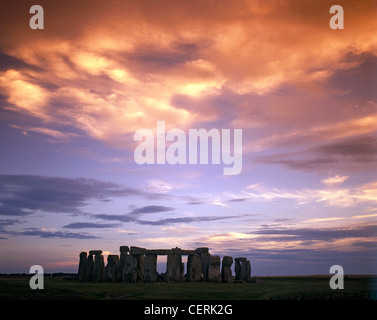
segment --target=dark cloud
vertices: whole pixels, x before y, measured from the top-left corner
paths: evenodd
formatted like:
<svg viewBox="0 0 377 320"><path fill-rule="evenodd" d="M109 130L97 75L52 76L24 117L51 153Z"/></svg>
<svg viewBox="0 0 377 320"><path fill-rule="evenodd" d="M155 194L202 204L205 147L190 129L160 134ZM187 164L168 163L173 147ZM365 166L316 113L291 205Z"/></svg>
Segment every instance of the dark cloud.
<svg viewBox="0 0 377 320"><path fill-rule="evenodd" d="M112 197L139 196L152 197L158 197L152 193L148 193L132 188L126 188L114 183L101 181L92 179L78 178L73 179L69 178L52 177L28 175L0 175L0 215L17 216L24 216L29 215L38 210L48 212L54 212L76 214L83 214L82 207L88 204L90 200L96 200L105 201Z"/></svg>
<svg viewBox="0 0 377 320"><path fill-rule="evenodd" d="M277 154L267 156L255 157L255 162L262 163L279 164L294 170L327 170L333 167L339 167L346 168L350 170L358 170L369 169L370 166L377 167L377 138L370 135L336 140L330 143L322 144L300 151Z"/></svg>
<svg viewBox="0 0 377 320"><path fill-rule="evenodd" d="M146 206L132 209L129 213L121 215L107 214L95 214L91 215L91 217L99 219L101 219L109 221L132 222L139 222L137 216L141 216L140 215L153 213L168 212L174 210L174 208L170 207L155 205L149 205L151 206Z"/></svg>
<svg viewBox="0 0 377 320"><path fill-rule="evenodd" d="M377 138L373 136L366 136L364 137L359 137L355 138L347 139L324 145L313 148L312 152L319 154L326 155L337 155L345 157L358 157L360 156L364 158L364 160L369 158L374 161L376 160L377 150Z"/></svg>
<svg viewBox="0 0 377 320"><path fill-rule="evenodd" d="M172 68L180 66L189 61L194 60L198 58L198 54L199 46L194 43L174 43L171 48L163 50L159 48L151 46L141 46L134 52L127 54L128 63L134 67L139 68L145 71L161 71Z"/></svg>
<svg viewBox="0 0 377 320"><path fill-rule="evenodd" d="M131 211L131 214L138 214L151 213L166 212L174 210L174 208L163 206L153 205L149 205L151 206L146 206L139 208L137 208Z"/></svg>
<svg viewBox="0 0 377 320"><path fill-rule="evenodd" d="M17 220L4 219L0 220L0 230L6 226L8 226L20 223L20 221L18 220Z"/></svg>
<svg viewBox="0 0 377 320"><path fill-rule="evenodd" d="M377 241L359 241L355 242L351 245L363 248L367 248L374 249L377 253Z"/></svg>
<svg viewBox="0 0 377 320"><path fill-rule="evenodd" d="M238 217L240 216L205 216L201 217L189 217L169 218L152 221L139 220L135 221L139 224L148 225L158 226L159 225L167 225L179 223L188 223L201 222L214 221Z"/></svg>
<svg viewBox="0 0 377 320"><path fill-rule="evenodd" d="M98 214L92 215L92 217L109 221L132 222L139 224L156 226L163 225L167 225L179 223L188 223L209 221L213 221L227 219L240 217L238 216L213 216L191 217L186 217L168 218L156 220L141 220L135 215L134 210L131 213L123 215ZM164 207L167 208L169 207ZM169 211L171 210L166 210Z"/></svg>
<svg viewBox="0 0 377 320"><path fill-rule="evenodd" d="M231 199L226 202L243 202L249 200L248 198L234 198L236 199Z"/></svg>
<svg viewBox="0 0 377 320"><path fill-rule="evenodd" d="M114 221L127 222L131 222L135 221L135 217L132 215L121 215L103 214L93 214L92 217L94 218L101 219L109 221Z"/></svg>
<svg viewBox="0 0 377 320"><path fill-rule="evenodd" d="M100 237L89 235L82 233L65 232L59 231L47 231L36 228L29 228L24 231L20 232L14 232L13 234L21 235L26 236L38 236L41 238L51 238L70 239L95 239Z"/></svg>
<svg viewBox="0 0 377 320"><path fill-rule="evenodd" d="M32 211L25 211L24 209L18 208L14 206L10 205L0 205L0 215L13 216L25 216L29 215L33 213Z"/></svg>
<svg viewBox="0 0 377 320"><path fill-rule="evenodd" d="M249 233L254 234L270 236L274 236L273 240L280 241L294 241L298 240L305 241L310 241L317 240L330 242L338 239L366 237L377 237L377 225L368 225L364 226L357 226L350 228L302 228L296 229L274 228L265 228L255 231Z"/></svg>
<svg viewBox="0 0 377 320"><path fill-rule="evenodd" d="M189 205L199 205L207 203L203 200L197 199L199 198L194 198L190 197L190 199L189 197L186 203Z"/></svg>
<svg viewBox="0 0 377 320"><path fill-rule="evenodd" d="M351 103L356 98L375 100L377 99L377 93L375 89L375 83L377 83L377 56L368 53L356 54L350 51L344 59L344 63L353 63L363 61L355 68L340 70L326 80L326 85L332 87L334 92L341 92Z"/></svg>
<svg viewBox="0 0 377 320"><path fill-rule="evenodd" d="M0 219L0 233L3 234L7 234L12 233L5 229L5 227L6 227L21 223L21 221L17 220L2 219L1 221ZM0 239L5 239L7 238L0 237Z"/></svg>
<svg viewBox="0 0 377 320"><path fill-rule="evenodd" d="M96 228L100 228L98 229L105 228L113 228L119 226L116 224L112 224L96 223L82 222L78 222L76 223L71 223L67 225L63 226L63 228L73 229L77 229Z"/></svg>
<svg viewBox="0 0 377 320"><path fill-rule="evenodd" d="M16 57L0 52L0 71L4 71L10 69L30 69L35 71L39 71L42 69L34 65L31 65Z"/></svg>

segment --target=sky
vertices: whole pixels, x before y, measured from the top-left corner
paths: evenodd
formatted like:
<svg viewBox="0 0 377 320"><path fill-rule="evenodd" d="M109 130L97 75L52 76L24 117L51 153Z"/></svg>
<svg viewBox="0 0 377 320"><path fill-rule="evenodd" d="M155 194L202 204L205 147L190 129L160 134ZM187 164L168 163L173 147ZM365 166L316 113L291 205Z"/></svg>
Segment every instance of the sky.
<svg viewBox="0 0 377 320"><path fill-rule="evenodd" d="M295 275L328 274L331 265L341 265L347 274L377 274L377 35L376 2L367 0L341 1L344 12L344 29L330 29L330 7L337 3L325 0L251 1L234 0L224 1L145 1L37 1L44 8L44 29L30 29L32 1L2 0L0 14L0 264L0 273L27 272L32 265L41 265L46 272L77 272L80 252L98 249L105 255L118 254L120 245L136 246L154 249L209 247L212 254L249 258L253 275ZM156 139L158 121L164 121L166 130L179 129L188 136L191 129L242 130L242 169L239 174L224 175L225 163L171 164L137 164L134 157L135 150L141 143L133 138L138 129L149 129ZM159 271L163 272L164 258L159 258Z"/></svg>

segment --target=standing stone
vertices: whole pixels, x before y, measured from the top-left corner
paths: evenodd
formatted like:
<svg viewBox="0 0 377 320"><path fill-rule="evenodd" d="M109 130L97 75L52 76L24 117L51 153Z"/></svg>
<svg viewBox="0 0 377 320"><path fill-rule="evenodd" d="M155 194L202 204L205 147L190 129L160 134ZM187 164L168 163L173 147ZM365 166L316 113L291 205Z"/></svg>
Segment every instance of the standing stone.
<svg viewBox="0 0 377 320"><path fill-rule="evenodd" d="M200 256L202 268L202 273L204 280L204 281L208 281L208 276L210 260L210 256L209 249L205 247L201 247L203 248L198 248L195 250L196 254L197 254Z"/></svg>
<svg viewBox="0 0 377 320"><path fill-rule="evenodd" d="M167 259L166 281L170 282L174 282L183 281L182 272L183 274L182 261L182 256L179 254L168 254Z"/></svg>
<svg viewBox="0 0 377 320"><path fill-rule="evenodd" d="M137 271L138 261L137 256L133 255L124 254L123 256L122 254L124 266L123 264L123 270L121 270L122 274L122 278L124 282L130 282L134 283L137 282Z"/></svg>
<svg viewBox="0 0 377 320"><path fill-rule="evenodd" d="M93 255L91 254L89 254L87 262L85 274L86 276L84 280L89 282L93 280L93 276L94 264Z"/></svg>
<svg viewBox="0 0 377 320"><path fill-rule="evenodd" d="M241 280L243 280L243 272L244 266L246 263L247 258L235 258L235 279L236 281Z"/></svg>
<svg viewBox="0 0 377 320"><path fill-rule="evenodd" d="M104 258L101 253L103 252L101 251L96 251L93 269L93 281L95 282L99 282L103 281L104 277L104 270L105 272L104 263Z"/></svg>
<svg viewBox="0 0 377 320"><path fill-rule="evenodd" d="M208 281L213 282L217 282L221 281L220 268L220 257L217 255L212 255L211 254L210 259L208 274Z"/></svg>
<svg viewBox="0 0 377 320"><path fill-rule="evenodd" d="M78 278L79 281L86 281L87 275L86 277L87 265L87 260L88 260L87 256L87 252L81 252L79 256L80 257L79 261Z"/></svg>
<svg viewBox="0 0 377 320"><path fill-rule="evenodd" d="M118 281L119 279L119 275L118 277L119 271L119 256L117 255L108 255L107 260L108 262L106 267L105 268L105 280L108 281Z"/></svg>
<svg viewBox="0 0 377 320"><path fill-rule="evenodd" d="M233 258L229 256L224 256L222 261L221 274L222 282L226 283L230 283L232 281L232 277L231 266L233 263Z"/></svg>
<svg viewBox="0 0 377 320"><path fill-rule="evenodd" d="M137 281L143 281L143 274L144 264L145 256L143 255L136 255L137 261Z"/></svg>
<svg viewBox="0 0 377 320"><path fill-rule="evenodd" d="M250 280L251 272L251 268L250 261L249 261L244 257L240 257L242 258L235 258L235 269L236 275L235 279L236 281L239 280L248 281Z"/></svg>
<svg viewBox="0 0 377 320"><path fill-rule="evenodd" d="M129 248L128 246L120 246L120 253L119 270L119 280L122 281L123 281L123 273L125 262L126 256L128 256Z"/></svg>
<svg viewBox="0 0 377 320"><path fill-rule="evenodd" d="M143 278L144 282L156 282L158 278L158 274L156 269L157 267L157 255L155 254L147 254L144 259L144 263Z"/></svg>
<svg viewBox="0 0 377 320"><path fill-rule="evenodd" d="M201 260L199 256L197 255L190 255L188 256L187 269L187 281L192 282L197 282L201 280L202 268Z"/></svg>
<svg viewBox="0 0 377 320"><path fill-rule="evenodd" d="M144 255L136 255L131 254L127 255L123 255L124 263L123 270L122 274L123 274L122 278L124 282L130 282L134 283L143 280L143 271Z"/></svg>
<svg viewBox="0 0 377 320"><path fill-rule="evenodd" d="M245 274L245 281L250 281L251 275L251 264L249 260L246 261Z"/></svg>

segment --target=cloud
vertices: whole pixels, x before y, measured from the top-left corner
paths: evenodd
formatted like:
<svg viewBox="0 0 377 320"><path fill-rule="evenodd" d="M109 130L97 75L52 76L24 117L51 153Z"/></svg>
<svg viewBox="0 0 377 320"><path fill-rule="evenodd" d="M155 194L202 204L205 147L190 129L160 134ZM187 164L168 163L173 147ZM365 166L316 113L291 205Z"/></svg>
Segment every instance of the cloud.
<svg viewBox="0 0 377 320"><path fill-rule="evenodd" d="M370 238L377 237L377 225L367 225L363 226L343 227L333 228L299 228L295 229L281 228L266 228L255 231L249 233L251 234L273 236L273 241L298 241L296 240L305 241L313 241L317 240L329 242L334 241L339 239L354 238Z"/></svg>
<svg viewBox="0 0 377 320"><path fill-rule="evenodd" d="M69 141L71 138L79 136L75 133L69 132L65 132L54 129L43 128L27 126L11 125L9 126L16 129L19 129L25 132L29 132L27 131L34 132L40 134L46 135L54 139L54 141Z"/></svg>
<svg viewBox="0 0 377 320"><path fill-rule="evenodd" d="M5 71L9 69L15 69L13 70L22 69L28 69L41 70L41 68L25 63L23 60L18 58L11 55L6 54L2 52L0 52L0 69L1 71Z"/></svg>
<svg viewBox="0 0 377 320"><path fill-rule="evenodd" d="M19 2L8 6L2 13L0 24L7 32L0 42L3 51L0 56L7 65L0 73L0 88L7 102L5 107L18 115L29 116L39 123L34 127L46 133L54 126L67 126L67 132L78 130L84 135L121 149L134 147L131 136L138 128L155 128L156 120L166 120L167 126L188 129L196 123L211 123L220 119L247 127L260 124L265 128L286 118L290 123L299 117L308 121L325 112L332 121L341 114L335 112L329 117L329 109L318 96L313 107L309 103L314 96L303 94L298 100L296 95L286 100L284 93L277 97L277 92L287 90L311 92L326 90L330 79L340 73L360 67L366 61L372 65L366 56L376 56L372 26L374 19L371 1L362 5L355 0L345 4L349 28L340 36L328 27L328 1L318 1L314 7L293 0L280 3L229 1L223 4L196 1L182 2L162 1L157 5L150 1L137 3L108 1L105 10L102 1L75 3L75 12L60 3L41 1L50 22L43 35L33 32L24 22L28 9L27 4ZM318 135L326 136L330 131L320 129L324 121L320 121ZM333 128L331 132L346 132L347 126ZM268 102L257 98L269 94L274 97ZM344 82L341 88L330 87L339 94L344 86L353 87ZM247 102L251 98L259 101L251 108ZM219 108L220 101L225 102L233 108ZM183 106L178 100L190 102L191 106ZM361 123L350 123L351 127L360 128ZM342 76L336 80L341 84Z"/></svg>
<svg viewBox="0 0 377 320"><path fill-rule="evenodd" d="M71 223L67 225L63 226L63 228L74 229L79 229L96 228L103 229L110 228L114 228L119 226L116 224L111 224L97 223L81 222L77 222L75 223Z"/></svg>
<svg viewBox="0 0 377 320"><path fill-rule="evenodd" d="M122 215L104 214L93 214L92 217L94 218L101 219L109 221L114 221L127 222L131 222L135 221L135 217L132 215Z"/></svg>
<svg viewBox="0 0 377 320"><path fill-rule="evenodd" d="M369 205L377 203L377 182L373 181L352 187L343 187L339 185L341 182L346 180L345 176L336 176L328 181L325 179L328 185L326 188L305 188L298 190L290 190L279 188L270 188L257 184L235 193L225 192L222 197L222 201L227 202L242 202L246 201L250 202L267 201L276 201L280 200L293 201L298 205L314 204L318 205L322 204L326 206L339 207L343 208L348 207L354 207L360 205Z"/></svg>
<svg viewBox="0 0 377 320"><path fill-rule="evenodd" d="M337 175L335 176L327 178L320 181L325 184L325 185L329 187L333 187L338 186L344 182L350 177L348 176L341 176Z"/></svg>
<svg viewBox="0 0 377 320"><path fill-rule="evenodd" d="M332 168L340 168L343 170L353 171L368 170L377 167L377 138L371 135L333 140L331 143L319 144L300 151L295 151L265 156L257 156L253 158L257 163L282 165L290 169L296 170L313 171L327 171Z"/></svg>
<svg viewBox="0 0 377 320"><path fill-rule="evenodd" d="M328 273L329 265L340 264L348 270L357 270L361 262L365 268L369 272L375 268L376 259L374 259L377 248L377 224L366 225L342 226L331 228L291 228L275 226L271 227L258 227L252 231L210 234L193 241L198 246L207 246L211 248L211 252L221 255L229 255L235 257L247 257L251 262L253 274L265 274L269 272L283 274L293 274ZM279 263L279 271L273 268L275 263ZM322 272L318 271L320 266L324 268Z"/></svg>
<svg viewBox="0 0 377 320"><path fill-rule="evenodd" d="M22 222L16 219L16 220L5 219L1 219L0 222L0 233L5 234L13 233L5 229L5 227L11 226L17 224L22 223ZM7 238L3 238L1 239L5 239Z"/></svg>
<svg viewBox="0 0 377 320"><path fill-rule="evenodd" d="M23 111L27 111L32 115L40 118L41 119L46 120L50 117L45 113L44 107L47 103L49 99L49 92L41 87L29 81L21 72L14 70L8 70L0 74L0 85L7 94L8 96L8 101L12 104L17 106Z"/></svg>
<svg viewBox="0 0 377 320"><path fill-rule="evenodd" d="M14 204L6 205L2 205L4 204L0 205L0 215L13 216L25 216L30 215L34 212L33 211L29 211L22 208L16 207L18 206Z"/></svg>
<svg viewBox="0 0 377 320"><path fill-rule="evenodd" d="M173 211L175 209L171 207L170 207L155 205L148 205L150 206L146 206L132 209L129 213L121 215L107 214L93 214L90 216L97 219L101 219L109 221L132 222L141 223L141 222L138 217L144 214L158 213L165 212Z"/></svg>
<svg viewBox="0 0 377 320"><path fill-rule="evenodd" d="M207 202L204 200L192 197L189 197L186 203L189 205L199 205L204 204Z"/></svg>
<svg viewBox="0 0 377 320"><path fill-rule="evenodd" d="M85 214L82 210L91 200L97 200L104 201L114 197L136 196L153 197L159 197L152 193L147 193L137 189L123 187L117 184L109 182L105 182L93 179L52 177L32 175L0 175L0 215L17 216L25 216L30 215L36 211L52 212L76 214Z"/></svg>
<svg viewBox="0 0 377 320"><path fill-rule="evenodd" d="M27 230L20 232L13 232L13 234L15 234L25 236L37 236L41 238L50 238L69 239L95 239L99 238L99 237L82 233L65 232L61 231L47 231L42 229L34 228L28 228Z"/></svg>
<svg viewBox="0 0 377 320"><path fill-rule="evenodd" d="M130 214L138 214L151 213L166 212L174 210L174 208L170 207L154 205L149 205L151 206L145 206L140 208L136 208L131 211Z"/></svg>
<svg viewBox="0 0 377 320"><path fill-rule="evenodd" d="M148 190L159 193L167 193L173 190L174 188L171 184L163 181L153 179L148 181L146 188Z"/></svg>
<svg viewBox="0 0 377 320"><path fill-rule="evenodd" d="M168 225L180 223L195 223L197 222L202 223L200 222L216 221L226 219L236 218L240 216L203 216L199 217L189 217L167 218L154 221L139 220L135 221L139 224L156 226L163 225Z"/></svg>
<svg viewBox="0 0 377 320"><path fill-rule="evenodd" d="M156 213L170 211L174 208L165 207L157 208L160 206L150 206L132 210L130 213L124 215L96 214L92 215L93 218L101 219L109 221L118 221L126 223L131 222L143 225L149 225L153 226L168 225L180 223L190 223L210 221L215 221L219 220L235 218L239 217L238 215L226 216L201 216L193 217L191 216L187 217L183 217L167 218L155 220L143 220L139 219L138 211L140 211L144 214L145 213ZM161 211L154 211L156 210L163 210ZM154 207L152 209L148 207Z"/></svg>
<svg viewBox="0 0 377 320"><path fill-rule="evenodd" d="M362 157L366 160L369 159L373 161L376 160L375 157L377 153L377 137L373 136L362 136L358 137L335 141L334 142L318 146L313 149L313 151L319 154L330 155L338 155L344 157ZM377 116L375 120L376 128L372 131L377 131Z"/></svg>

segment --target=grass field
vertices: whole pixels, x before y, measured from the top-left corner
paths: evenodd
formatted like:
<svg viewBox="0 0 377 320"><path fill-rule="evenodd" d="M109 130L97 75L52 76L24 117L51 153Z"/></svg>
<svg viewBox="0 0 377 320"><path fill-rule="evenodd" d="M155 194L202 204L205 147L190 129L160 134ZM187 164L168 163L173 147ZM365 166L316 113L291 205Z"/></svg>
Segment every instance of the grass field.
<svg viewBox="0 0 377 320"><path fill-rule="evenodd" d="M167 283L163 282L153 283L124 283L120 282L110 283L106 282L100 283L85 283L74 280L67 280L63 277L45 278L43 290L31 290L29 286L29 276L1 276L0 281L0 299L5 299L68 300L142 300L146 299L189 300L291 300L356 300L377 299L377 277L365 276L349 276L345 278L343 290L332 290L329 286L329 276L283 277L257 277L254 283L232 283L228 284L218 283Z"/></svg>

